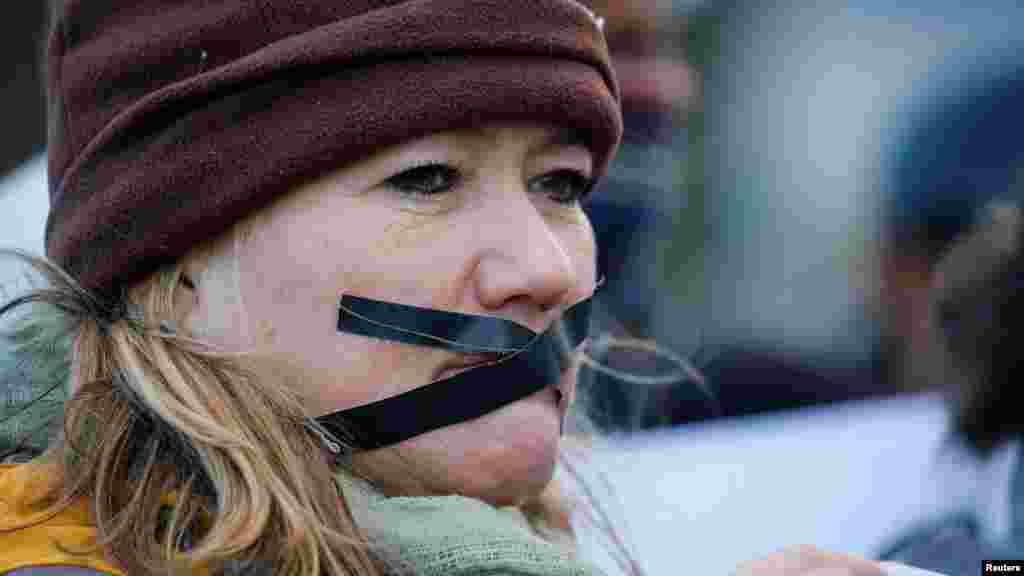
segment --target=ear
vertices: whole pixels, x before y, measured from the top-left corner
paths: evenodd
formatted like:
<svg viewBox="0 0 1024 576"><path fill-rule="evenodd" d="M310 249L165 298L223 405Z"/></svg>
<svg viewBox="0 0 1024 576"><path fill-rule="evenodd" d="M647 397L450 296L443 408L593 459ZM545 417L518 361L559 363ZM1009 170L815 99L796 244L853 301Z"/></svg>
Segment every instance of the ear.
<svg viewBox="0 0 1024 576"><path fill-rule="evenodd" d="M174 319L180 329L191 333L191 323L201 302L199 288L200 268L195 255L189 254L182 261L177 284L174 288Z"/></svg>
<svg viewBox="0 0 1024 576"><path fill-rule="evenodd" d="M229 233L212 243L195 249L182 258L180 263L182 273L176 293L182 296L175 300L176 312L181 320L181 328L191 336L205 340L213 344L234 349L248 346L249 338L246 316L242 300L234 233Z"/></svg>

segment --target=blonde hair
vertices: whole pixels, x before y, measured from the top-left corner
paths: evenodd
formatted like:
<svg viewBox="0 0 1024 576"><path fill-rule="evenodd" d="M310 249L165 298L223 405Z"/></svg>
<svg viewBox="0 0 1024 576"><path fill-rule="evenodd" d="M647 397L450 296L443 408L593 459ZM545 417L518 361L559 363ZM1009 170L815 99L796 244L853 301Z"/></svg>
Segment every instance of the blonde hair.
<svg viewBox="0 0 1024 576"><path fill-rule="evenodd" d="M67 324L70 350L69 378L76 390L64 405L64 429L37 462L50 467L46 489L35 495L32 504L42 507L51 517L80 499L89 499L97 527L97 544L127 573L177 573L201 568L216 573L232 568L260 566L275 575L316 576L323 574L375 575L381 572L334 481L331 465L299 402L287 386L258 377L238 357L222 353L167 329L167 320L174 321L174 298L182 272L180 263L153 274L118 302L102 303L54 265L36 257L16 254L45 276L50 287L33 290L3 307L5 313L27 303L57 311ZM21 317L14 335L32 332L37 313Z"/></svg>

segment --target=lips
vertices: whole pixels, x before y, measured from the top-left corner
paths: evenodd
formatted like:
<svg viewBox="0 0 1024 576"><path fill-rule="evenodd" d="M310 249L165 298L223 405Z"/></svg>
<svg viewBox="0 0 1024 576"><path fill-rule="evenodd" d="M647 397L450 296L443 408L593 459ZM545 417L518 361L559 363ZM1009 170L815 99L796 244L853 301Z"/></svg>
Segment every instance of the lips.
<svg viewBox="0 0 1024 576"><path fill-rule="evenodd" d="M470 369L481 366L494 363L501 359L501 355L494 353L476 353L474 354L461 354L445 362L434 371L432 378L433 381L448 378Z"/></svg>
<svg viewBox="0 0 1024 576"><path fill-rule="evenodd" d="M474 368L498 362L503 356L496 353L477 353L475 354L461 354L448 360L435 369L431 381L437 381L449 378ZM565 373L559 384L548 387L554 393L556 404L561 406L566 399L567 391L563 389Z"/></svg>

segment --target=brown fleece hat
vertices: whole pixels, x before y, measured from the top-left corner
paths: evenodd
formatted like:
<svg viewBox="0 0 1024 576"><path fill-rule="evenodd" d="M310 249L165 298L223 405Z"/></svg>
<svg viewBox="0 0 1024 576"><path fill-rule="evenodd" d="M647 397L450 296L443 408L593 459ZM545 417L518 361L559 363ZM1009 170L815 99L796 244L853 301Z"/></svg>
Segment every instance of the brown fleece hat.
<svg viewBox="0 0 1024 576"><path fill-rule="evenodd" d="M183 256L191 247L220 235L235 222L305 180L364 157L379 148L433 132L497 121L549 122L579 130L591 147L600 174L613 153L622 131L618 90L599 21L576 0L139 0L107 2L66 0L57 12L48 49L49 174L51 207L46 228L46 253L90 289L106 295Z"/></svg>

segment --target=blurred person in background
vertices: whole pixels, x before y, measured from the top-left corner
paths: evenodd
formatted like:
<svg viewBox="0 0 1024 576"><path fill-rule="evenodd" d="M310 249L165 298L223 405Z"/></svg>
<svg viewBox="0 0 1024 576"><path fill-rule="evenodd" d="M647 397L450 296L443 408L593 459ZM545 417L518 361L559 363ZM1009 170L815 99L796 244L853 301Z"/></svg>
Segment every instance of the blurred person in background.
<svg viewBox="0 0 1024 576"><path fill-rule="evenodd" d="M918 527L891 540L881 557L951 574L973 573L985 558L1024 558L1024 475L1019 450L1022 402L1020 344L1024 339L1020 322L1024 308L1024 144L1019 136L1024 130L1024 68L1014 68L968 85L966 91L949 98L910 138L901 174L902 187L891 217L893 236L887 263L894 329L906 338L906 346L898 347L891 377L907 380L910 388L939 386L948 395L953 432L945 456L957 466L970 469L976 482L971 501L954 503L953 513L923 520Z"/></svg>
<svg viewBox="0 0 1024 576"><path fill-rule="evenodd" d="M956 510L937 518L924 519L919 526L892 539L880 557L950 574L970 574L986 559L1024 559L1024 474L1020 452L1022 391L1019 347L1024 335L1020 333L1019 319L1024 311L1024 225L1021 197L993 202L972 232L962 235L937 265L934 277L935 298L932 309L936 343L946 356L940 358L945 376L952 417L952 437L947 447L957 465L974 467L976 482L972 501L956 503Z"/></svg>
<svg viewBox="0 0 1024 576"><path fill-rule="evenodd" d="M1 113L4 132L0 140L0 177L13 170L27 158L42 152L45 138L45 128L42 68L39 63L40 48L43 44L43 23L47 4L44 0L10 4L0 25L0 69L3 79L3 90L0 94Z"/></svg>
<svg viewBox="0 0 1024 576"><path fill-rule="evenodd" d="M609 44L621 86L624 132L618 155L610 166L608 176L597 189L585 209L594 227L598 248L598 269L608 282L595 297L595 324L616 337L635 339L651 346L607 348L599 361L613 371L601 371L584 364L579 380L590 420L606 431L629 432L676 424L712 415L713 406L697 374L680 368L660 346L674 339L654 317L670 289L660 267L666 265L667 251L679 214L700 212L703 204L687 205L686 168L688 161L688 118L699 104L699 75L686 59L688 16L692 8L682 10L667 2L602 0L592 3L596 11L604 16ZM683 319L671 328L693 331L699 328ZM682 262L669 262L668 266L680 266ZM641 378L624 377L631 373Z"/></svg>
<svg viewBox="0 0 1024 576"><path fill-rule="evenodd" d="M935 373L936 359L929 316L934 269L957 236L966 232L991 199L1010 193L1020 178L1024 149L1018 136L1024 128L1024 100L1021 96L1024 82L1020 69L1010 65L972 75L961 85L952 82L953 89L919 115L902 145L903 151L894 171L894 187L884 215L884 232L881 268L882 335L879 353L879 377L895 390L915 391L928 388L943 375Z"/></svg>
<svg viewBox="0 0 1024 576"><path fill-rule="evenodd" d="M701 92L702 70L714 66L721 47L719 19L734 9L711 2L672 11L680 2L605 2L599 5L609 13L607 34L623 85L624 140L619 154L586 210L593 221L599 247L599 269L607 275L609 285L594 298L597 322L616 335L643 339L653 344L649 349L613 348L600 360L619 371L652 376L646 381L582 367L581 382L592 418L605 429L622 432L692 423L705 420L795 409L878 394L882 387L858 366L848 366L827 354L816 355L786 346L786 342L750 341L703 342L700 333L716 319L704 317L705 245L708 235L704 179L704 104ZM687 356L695 371L676 370L680 363L668 360L673 354ZM665 304L673 299L686 305Z"/></svg>

